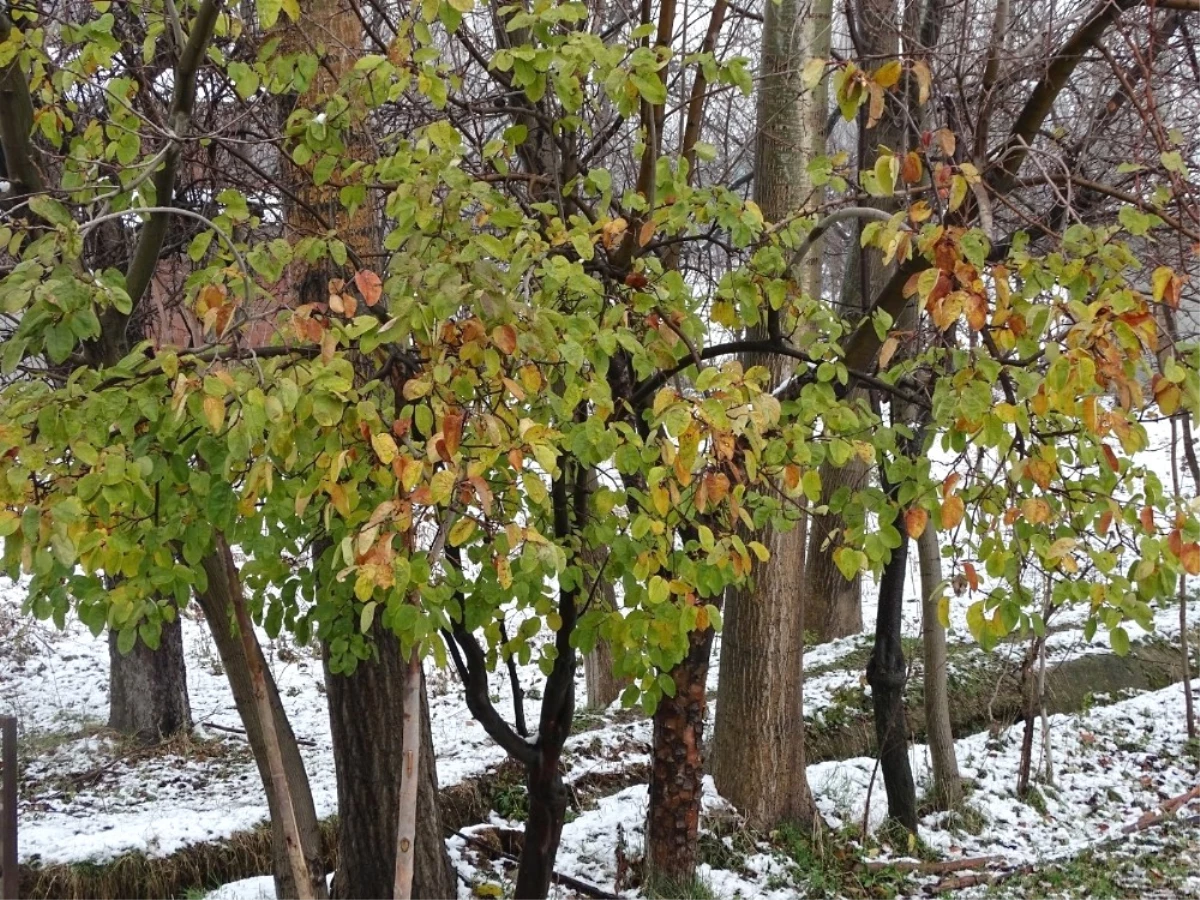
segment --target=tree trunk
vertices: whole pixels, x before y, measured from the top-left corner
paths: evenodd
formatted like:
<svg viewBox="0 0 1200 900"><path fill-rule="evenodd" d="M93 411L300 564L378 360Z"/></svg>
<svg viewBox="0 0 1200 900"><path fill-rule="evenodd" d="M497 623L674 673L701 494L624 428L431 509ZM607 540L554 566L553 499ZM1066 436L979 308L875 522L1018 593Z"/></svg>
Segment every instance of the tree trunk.
<svg viewBox="0 0 1200 900"><path fill-rule="evenodd" d="M279 697L278 690L257 640L252 640L252 648L264 675L267 702L271 710L285 778L291 798L302 853L308 868L310 885L297 885L291 870L289 849L284 831L279 826L282 814L276 793L272 788L272 772L267 756L267 742L258 706L255 701L253 681L240 638L235 630L233 591L239 589L238 571L227 543L219 536L215 550L202 561L208 580L207 590L197 593L197 599L205 615L232 689L233 696L265 788L271 817L276 895L282 900L304 896L326 897L327 893L320 848L320 830L307 775L295 736Z"/></svg>
<svg viewBox="0 0 1200 900"><path fill-rule="evenodd" d="M423 768L419 766L419 757L425 745L421 738L419 709L423 672L419 655L415 648L410 653L405 673L402 693L403 711L402 741L404 746L402 775L399 793L394 896L395 900L411 900L413 892L415 857L415 846L417 835L418 778Z"/></svg>
<svg viewBox="0 0 1200 900"><path fill-rule="evenodd" d="M874 647L867 668L867 679L871 689L880 764L888 799L889 816L914 833L917 828L917 810L915 788L908 751L908 734L903 695L906 681L906 668L901 641L904 580L907 573L908 539L902 510L897 510L893 524L901 534L901 545L892 552L881 579Z"/></svg>
<svg viewBox="0 0 1200 900"><path fill-rule="evenodd" d="M946 632L939 615L939 601L942 595L942 572L937 532L928 524L917 540L920 568L922 604L922 635L924 654L924 705L928 743L931 756L933 779L933 801L938 809L951 809L959 805L962 799L962 787L958 769L948 701Z"/></svg>
<svg viewBox="0 0 1200 900"><path fill-rule="evenodd" d="M694 882L698 853L698 835L704 767L703 752L703 733L706 703L706 683L714 631L710 628L689 634L689 653L670 673L676 687L675 697L663 697L653 717L653 737L645 859L647 877L662 886L682 890Z"/></svg>
<svg viewBox="0 0 1200 900"><path fill-rule="evenodd" d="M803 685L804 613L802 599L804 519L791 534L772 534L772 560L760 567L754 583L727 596L711 769L718 791L739 809L750 827L766 832L785 820L810 825L816 820L816 810L807 780L804 748Z"/></svg>
<svg viewBox="0 0 1200 900"><path fill-rule="evenodd" d="M618 677L613 670L613 660L611 647L606 640L600 639L593 650L584 657L587 707L591 709L605 709L617 700L628 681Z"/></svg>
<svg viewBox="0 0 1200 900"><path fill-rule="evenodd" d="M529 800L529 809L514 896L518 900L539 900L548 896L569 798L568 791L561 780L561 750L552 753L542 752L540 762L527 769L527 785Z"/></svg>
<svg viewBox="0 0 1200 900"><path fill-rule="evenodd" d="M192 721L187 685L180 616L177 612L173 621L162 624L159 648L152 651L139 637L129 654L123 655L118 651L116 630L109 630L110 683L110 712L108 727L123 734L134 736L142 743L153 743L179 733L191 731Z"/></svg>
<svg viewBox="0 0 1200 900"><path fill-rule="evenodd" d="M817 816L806 778L803 709L804 585L807 514L802 512L796 527L786 533L767 529L759 538L772 554L768 562L758 568L752 584L727 592L712 767L717 789L746 815L750 826L767 831L785 820L811 824ZM765 5L755 173L755 197L768 221L781 221L815 202L814 187L807 171L811 159L824 152L827 94L823 85L809 92L801 81L804 60L828 55L831 5L827 0L812 3L784 0ZM807 295L819 294L821 283L821 253L814 248L793 275ZM746 358L745 365L768 365L776 385L788 379L794 367L777 356ZM770 336L771 329L760 326L752 331L758 337Z"/></svg>
<svg viewBox="0 0 1200 900"><path fill-rule="evenodd" d="M846 526L838 514L812 515L809 530L804 591L805 599L805 628L811 641L821 643L859 633L863 630L861 578L857 576L848 581L835 564L832 554L840 542L835 534ZM840 469L829 462L822 464L820 471L824 502L828 502L834 492L846 487L852 494L866 486L868 471L867 466L855 457Z"/></svg>
<svg viewBox="0 0 1200 900"><path fill-rule="evenodd" d="M337 782L339 865L332 884L333 898L391 898L394 890L400 781L404 758L403 733L403 695L407 668L396 637L377 623L372 632L376 654L374 659L361 662L351 675L330 673L326 648L326 681ZM436 771L424 678L420 678L420 741L413 896L421 899L455 896L455 879L443 840Z"/></svg>
<svg viewBox="0 0 1200 900"><path fill-rule="evenodd" d="M587 708L604 709L616 701L629 681L615 674L611 644L601 637L592 651L584 656L584 664ZM608 610L616 609L616 596L611 580L605 576L604 569L608 555L596 548L584 547L581 554L594 573L592 577L601 578L596 602L602 602ZM595 492L598 484L595 468L588 472L588 493Z"/></svg>

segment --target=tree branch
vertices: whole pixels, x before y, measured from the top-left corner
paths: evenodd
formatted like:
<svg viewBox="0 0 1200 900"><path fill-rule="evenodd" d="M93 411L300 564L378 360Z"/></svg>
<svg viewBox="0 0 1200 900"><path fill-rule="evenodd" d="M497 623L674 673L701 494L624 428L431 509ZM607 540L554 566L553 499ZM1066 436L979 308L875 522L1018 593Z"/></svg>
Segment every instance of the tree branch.
<svg viewBox="0 0 1200 900"><path fill-rule="evenodd" d="M172 133L170 148L155 179L156 199L160 205L143 227L126 273L126 288L135 309L145 293L156 268L171 217L175 180L182 149L183 134L191 119L196 97L196 87L199 69L211 39L221 5L221 0L204 0L192 24L191 33L180 53L175 72L175 93L167 120ZM122 333L129 316L117 321Z"/></svg>
<svg viewBox="0 0 1200 900"><path fill-rule="evenodd" d="M20 55L18 54L0 69L0 143L9 177L19 188L15 193L19 195L39 192L45 189L44 178L38 164L38 153L31 137L33 122L33 109L28 84L19 66ZM15 26L6 11L0 10L0 44L8 39Z"/></svg>
<svg viewBox="0 0 1200 900"><path fill-rule="evenodd" d="M870 374L865 369L874 363L874 356L880 345L868 314L852 335L851 341L858 339L865 343L860 353L869 353L866 366L849 366L849 354L844 358L850 378L863 385L885 391L903 400L924 408L929 406L928 400ZM735 340L707 347L700 351L700 358L705 361L723 356L745 353L777 354L815 367L819 363L807 354L788 345L778 338ZM695 361L690 357L670 368L648 378L635 388L630 401L633 408L641 408L654 392L678 373L696 365ZM776 395L782 399L792 399L810 375L806 373L787 382ZM873 350L865 344L866 338L859 335L864 330L875 343ZM878 302L872 309L881 308L890 309L891 300L881 307ZM902 289L907 277L900 280L901 298Z"/></svg>
<svg viewBox="0 0 1200 900"><path fill-rule="evenodd" d="M1028 155L1030 146L1049 114L1056 100L1087 51L1123 12L1146 1L1144 0L1102 0L1079 28L1051 58L1045 75L1032 91L1012 127L1008 139L995 155L999 166L988 173L986 180L990 189L998 193L1006 193L1013 187L1021 167ZM1200 7L1200 0L1192 4Z"/></svg>

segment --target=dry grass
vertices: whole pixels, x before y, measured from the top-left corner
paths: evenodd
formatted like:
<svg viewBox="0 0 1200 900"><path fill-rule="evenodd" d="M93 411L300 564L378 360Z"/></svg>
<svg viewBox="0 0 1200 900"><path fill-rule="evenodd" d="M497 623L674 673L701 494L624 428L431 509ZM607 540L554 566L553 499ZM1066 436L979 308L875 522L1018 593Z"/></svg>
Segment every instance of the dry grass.
<svg viewBox="0 0 1200 900"><path fill-rule="evenodd" d="M21 866L20 896L32 900L47 898L74 900L113 898L178 898L197 888L211 887L252 876L271 873L272 867L272 848L269 828L265 825L251 831L238 833L223 841L193 844L167 857L148 857L140 853L125 854L107 863L58 864L41 867ZM322 823L322 851L328 871L336 865L336 821L331 819Z"/></svg>

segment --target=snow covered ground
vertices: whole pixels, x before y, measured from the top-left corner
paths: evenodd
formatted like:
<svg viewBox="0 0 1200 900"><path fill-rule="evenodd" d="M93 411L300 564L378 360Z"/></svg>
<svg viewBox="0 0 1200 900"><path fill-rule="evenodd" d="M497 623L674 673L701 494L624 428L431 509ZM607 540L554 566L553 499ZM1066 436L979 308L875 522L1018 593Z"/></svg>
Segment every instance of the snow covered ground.
<svg viewBox="0 0 1200 900"><path fill-rule="evenodd" d="M1180 764L1185 736L1177 725L1182 719L1183 690L1177 685L1079 715L1052 717L1054 783L1038 785L1044 809L1016 799L1013 789L1019 762L1020 729L1009 729L996 736L978 735L957 742L962 774L975 784L971 802L985 818L978 835L947 826L945 813L928 816L921 822L921 838L946 861L998 856L1005 868L1034 863L1040 868L1071 859L1120 835L1121 829L1197 784L1195 772ZM604 798L565 826L556 869L612 891L615 887L618 833L632 856L640 852L647 802L647 787L638 785ZM790 900L806 892L805 874L785 855L765 843L741 856L735 869L702 864L699 877L715 897ZM834 828L862 818L875 761L863 758L810 766L810 782L828 824ZM461 838L453 838L449 845L463 882L460 897L472 897L471 886L490 883L504 889L513 872L474 853ZM254 878L224 886L207 900L265 900L274 896L270 878ZM1173 888L1175 897L1200 894L1200 828L1188 831L1193 855L1183 862L1192 869ZM705 802L706 826L734 815L707 779ZM877 826L887 809L879 784L870 793L870 821ZM912 759L920 787L929 777L923 747L913 747ZM1152 857L1163 844L1152 832L1138 837L1137 850ZM493 817L493 821L470 830L477 832L495 827L520 828L520 823ZM894 852L884 847L879 859L905 859L904 847ZM722 841L732 849L735 841L727 835ZM1111 849L1120 854L1124 842ZM1200 812L1200 800L1191 811Z"/></svg>

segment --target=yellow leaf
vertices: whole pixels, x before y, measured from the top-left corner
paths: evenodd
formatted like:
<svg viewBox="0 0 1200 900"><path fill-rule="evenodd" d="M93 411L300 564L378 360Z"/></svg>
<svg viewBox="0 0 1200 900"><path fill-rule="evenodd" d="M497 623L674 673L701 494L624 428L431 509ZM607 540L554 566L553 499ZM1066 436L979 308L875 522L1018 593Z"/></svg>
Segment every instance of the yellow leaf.
<svg viewBox="0 0 1200 900"><path fill-rule="evenodd" d="M933 136L942 152L948 158L953 158L956 147L956 137L954 133L948 129L943 128L935 131Z"/></svg>
<svg viewBox="0 0 1200 900"><path fill-rule="evenodd" d="M894 192L896 179L900 171L900 162L895 156L890 154L879 157L874 166L874 173L883 196L891 196Z"/></svg>
<svg viewBox="0 0 1200 900"><path fill-rule="evenodd" d="M938 599L937 612L939 621L944 629L950 628L950 601L948 595L943 595Z"/></svg>
<svg viewBox="0 0 1200 900"><path fill-rule="evenodd" d="M448 535L448 539L451 546L459 546L466 542L474 532L476 525L474 520L465 516L458 519L451 528Z"/></svg>
<svg viewBox="0 0 1200 900"><path fill-rule="evenodd" d="M390 465L397 455L398 449L395 441L390 434L381 433L379 434L373 434L371 438L371 444L377 456L384 465Z"/></svg>
<svg viewBox="0 0 1200 900"><path fill-rule="evenodd" d="M456 479L456 473L451 469L444 469L437 472L430 481L431 503L439 505L447 505L450 501Z"/></svg>
<svg viewBox="0 0 1200 900"><path fill-rule="evenodd" d="M210 429L214 432L219 431L223 423L225 412L225 405L223 399L210 395L206 395L203 400L203 412Z"/></svg>
<svg viewBox="0 0 1200 900"><path fill-rule="evenodd" d="M1021 506L1021 512L1025 519L1032 524L1040 524L1049 521L1051 517L1051 510L1047 502L1041 499L1035 498L1022 501Z"/></svg>
<svg viewBox="0 0 1200 900"><path fill-rule="evenodd" d="M1159 375L1155 375L1152 383L1155 400L1164 416L1172 416L1179 410L1182 399L1182 391L1178 385L1163 378Z"/></svg>
<svg viewBox="0 0 1200 900"><path fill-rule="evenodd" d="M653 505L657 513L661 516L666 516L670 507L670 500L669 493L666 487L661 484L658 484L651 488L650 492Z"/></svg>
<svg viewBox="0 0 1200 900"><path fill-rule="evenodd" d="M1068 554L1076 547L1078 543L1076 539L1064 537L1058 539L1052 543L1048 549L1047 554L1047 559L1060 559Z"/></svg>
<svg viewBox="0 0 1200 900"><path fill-rule="evenodd" d="M1177 277L1172 269L1166 266L1160 266L1153 271L1151 282L1154 301L1161 303L1165 300L1170 301L1169 292L1174 285Z"/></svg>
<svg viewBox="0 0 1200 900"><path fill-rule="evenodd" d="M920 60L916 60L912 65L912 73L917 78L918 84L918 101L919 105L924 105L928 100L930 95L932 78L930 69L924 61Z"/></svg>
<svg viewBox="0 0 1200 900"><path fill-rule="evenodd" d="M540 390L544 383L542 374L537 366L532 364L528 364L522 367L517 371L523 388L530 393L535 393Z"/></svg>
<svg viewBox="0 0 1200 900"><path fill-rule="evenodd" d="M804 87L811 92L820 82L824 75L826 64L826 60L819 58L812 58L807 61L802 70L801 76Z"/></svg>
<svg viewBox="0 0 1200 900"><path fill-rule="evenodd" d="M954 212L961 206L966 197L968 189L968 182L964 176L955 174L952 179L949 202L949 209Z"/></svg>
<svg viewBox="0 0 1200 900"><path fill-rule="evenodd" d="M881 88L888 89L897 84L903 71L901 61L893 59L889 61L876 70L872 75L872 78Z"/></svg>
<svg viewBox="0 0 1200 900"><path fill-rule="evenodd" d="M620 239L628 228L628 223L625 218L621 217L616 219L605 222L602 228L601 239L603 246L607 249L611 249Z"/></svg>

